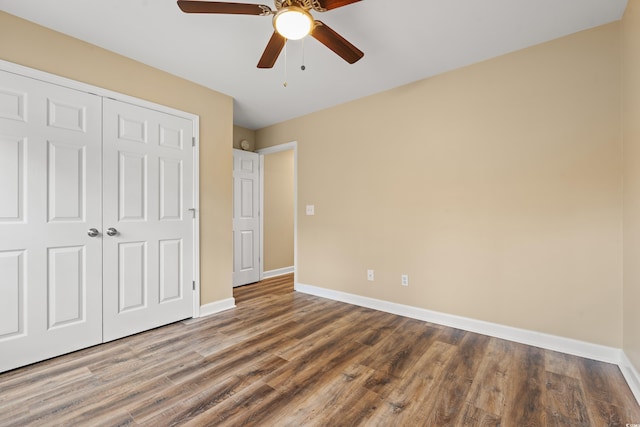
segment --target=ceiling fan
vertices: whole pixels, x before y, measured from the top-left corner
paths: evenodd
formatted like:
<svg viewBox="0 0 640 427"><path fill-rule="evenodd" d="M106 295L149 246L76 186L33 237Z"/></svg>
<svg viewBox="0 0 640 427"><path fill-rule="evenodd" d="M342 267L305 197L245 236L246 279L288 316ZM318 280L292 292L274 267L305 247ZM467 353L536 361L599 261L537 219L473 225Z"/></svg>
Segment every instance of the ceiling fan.
<svg viewBox="0 0 640 427"><path fill-rule="evenodd" d="M193 0L178 0L177 4L183 12L188 13L234 14L266 16L273 15L274 32L265 49L258 63L258 68L272 68L285 45L287 40L297 40L310 35L330 49L350 64L355 63L363 57L364 53L324 23L313 18L309 10L324 12L354 3L361 0L274 0L276 11L272 10L269 6L256 4L205 1Z"/></svg>

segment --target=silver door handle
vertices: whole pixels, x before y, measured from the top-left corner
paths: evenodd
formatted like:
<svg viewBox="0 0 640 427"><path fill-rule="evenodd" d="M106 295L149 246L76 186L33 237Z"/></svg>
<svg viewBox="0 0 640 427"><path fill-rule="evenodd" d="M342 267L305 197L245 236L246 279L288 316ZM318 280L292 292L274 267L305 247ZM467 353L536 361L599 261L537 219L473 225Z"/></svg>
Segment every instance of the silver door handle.
<svg viewBox="0 0 640 427"><path fill-rule="evenodd" d="M113 228L108 228L107 231L107 235L112 236L114 236L118 234L118 233L117 229Z"/></svg>
<svg viewBox="0 0 640 427"><path fill-rule="evenodd" d="M95 228L92 228L88 230L88 236L93 237L97 237L99 235L99 231Z"/></svg>

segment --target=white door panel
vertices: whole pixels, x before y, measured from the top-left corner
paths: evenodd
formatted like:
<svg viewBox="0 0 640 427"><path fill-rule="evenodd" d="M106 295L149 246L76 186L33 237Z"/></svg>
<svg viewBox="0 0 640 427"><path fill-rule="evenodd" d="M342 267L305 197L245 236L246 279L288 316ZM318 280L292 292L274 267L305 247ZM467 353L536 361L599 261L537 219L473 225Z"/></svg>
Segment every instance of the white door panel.
<svg viewBox="0 0 640 427"><path fill-rule="evenodd" d="M233 216L234 268L233 273L233 286L239 286L258 281L260 276L259 251L259 181L259 154L238 150L234 150L233 183L234 187Z"/></svg>
<svg viewBox="0 0 640 427"><path fill-rule="evenodd" d="M0 312L0 337L7 339L20 335L24 333L25 319L25 283L26 279L25 264L25 250L19 250L11 251L9 250L0 251L0 275L3 279L4 284L0 288L0 299L3 308Z"/></svg>
<svg viewBox="0 0 640 427"><path fill-rule="evenodd" d="M101 99L96 96L0 71L0 371L13 368L99 343L102 339L101 295L102 291L102 251L100 237L88 237L88 228L101 228Z"/></svg>
<svg viewBox="0 0 640 427"><path fill-rule="evenodd" d="M193 260L193 220L189 210L193 205L193 150L191 142L193 135L193 125L190 120L112 100L104 99L104 229L113 228L118 232L113 236L104 235L104 339L107 341L193 316L192 264Z"/></svg>
<svg viewBox="0 0 640 427"><path fill-rule="evenodd" d="M26 139L16 136L0 135L0 165L0 180L3 184L0 188L0 222L19 222L24 220L25 187L26 156L25 158Z"/></svg>

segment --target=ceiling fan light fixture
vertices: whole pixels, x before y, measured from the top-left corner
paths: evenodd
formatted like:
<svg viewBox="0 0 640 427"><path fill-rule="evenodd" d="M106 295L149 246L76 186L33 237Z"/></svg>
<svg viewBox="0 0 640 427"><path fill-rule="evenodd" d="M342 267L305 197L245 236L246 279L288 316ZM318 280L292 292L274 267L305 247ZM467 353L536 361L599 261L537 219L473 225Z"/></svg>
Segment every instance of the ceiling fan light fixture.
<svg viewBox="0 0 640 427"><path fill-rule="evenodd" d="M300 7L295 6L291 6L282 9L276 13L273 19L273 25L277 32L283 37L290 40L299 40L310 34L313 27L314 20L308 11Z"/></svg>

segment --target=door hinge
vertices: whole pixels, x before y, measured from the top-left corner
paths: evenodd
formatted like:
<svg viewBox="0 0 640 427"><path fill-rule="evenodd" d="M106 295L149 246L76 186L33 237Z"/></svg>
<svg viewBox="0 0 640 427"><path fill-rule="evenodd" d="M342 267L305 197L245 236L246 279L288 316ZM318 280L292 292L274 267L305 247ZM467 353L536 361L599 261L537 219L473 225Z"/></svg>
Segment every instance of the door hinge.
<svg viewBox="0 0 640 427"><path fill-rule="evenodd" d="M195 147L196 145L196 138L194 137L192 137L192 147Z"/></svg>
<svg viewBox="0 0 640 427"><path fill-rule="evenodd" d="M195 219L196 215L196 209L194 208L190 208L187 210L191 211L192 215L192 218Z"/></svg>
<svg viewBox="0 0 640 427"><path fill-rule="evenodd" d="M192 288L195 292L196 288L196 284L195 280L193 281L192 282Z"/></svg>

